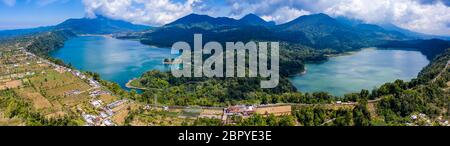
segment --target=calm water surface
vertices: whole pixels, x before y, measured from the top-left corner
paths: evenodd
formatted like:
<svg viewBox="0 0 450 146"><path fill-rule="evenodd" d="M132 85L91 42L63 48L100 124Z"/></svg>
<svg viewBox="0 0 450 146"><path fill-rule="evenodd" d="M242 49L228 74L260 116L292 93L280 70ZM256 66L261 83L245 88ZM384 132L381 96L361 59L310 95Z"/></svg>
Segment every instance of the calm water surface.
<svg viewBox="0 0 450 146"><path fill-rule="evenodd" d="M371 89L387 82L393 81L397 79L408 80L415 78L422 68L426 66L429 62L424 55L416 51L390 50L364 49L363 50L352 54L330 58L327 62L316 64L307 64L307 74L294 76L290 78L294 85L302 92L307 92L326 91L334 95L340 96L346 93L353 92L358 92L362 89ZM155 69L165 71L170 70L170 66L162 64L163 58L176 57L176 55L170 55L170 49L152 47L144 45L137 41L123 40L108 37L96 36L82 36L70 40L66 42L64 48L53 51L50 55L63 60L81 70L96 72L100 74L103 79L119 83L122 87L126 88L125 85L129 80L139 76L149 70Z"/></svg>
<svg viewBox="0 0 450 146"><path fill-rule="evenodd" d="M307 73L303 75L298 75L290 78L291 82L302 92L309 92L326 91L334 95L341 96L347 93L354 92L358 92L362 89L368 89L370 90L387 82L391 82L400 79L408 81L413 78L415 78L418 74L429 62L426 57L417 51L391 50L382 50L371 48L373 49L364 49L361 51L347 55L330 58L327 62L316 64L307 64Z"/></svg>
<svg viewBox="0 0 450 146"><path fill-rule="evenodd" d="M170 49L152 47L144 45L137 41L127 40L121 40L109 37L95 36L82 36L80 37L74 38L66 42L64 47L55 51L51 52L51 56L61 59L66 63L70 63L78 69L85 71L90 71L99 73L103 79L116 82L125 88L125 84L131 79L138 77L147 71L153 69L161 70L165 71L170 70L170 66L162 64L164 58L176 56L170 54Z"/></svg>

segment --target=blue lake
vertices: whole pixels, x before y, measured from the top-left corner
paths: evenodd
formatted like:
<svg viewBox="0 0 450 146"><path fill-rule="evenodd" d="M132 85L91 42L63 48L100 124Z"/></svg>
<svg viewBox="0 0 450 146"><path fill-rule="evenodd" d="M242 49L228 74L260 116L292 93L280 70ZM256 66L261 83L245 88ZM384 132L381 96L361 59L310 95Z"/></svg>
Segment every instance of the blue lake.
<svg viewBox="0 0 450 146"><path fill-rule="evenodd" d="M426 66L429 62L426 57L417 51L390 50L370 49L365 49L348 55L333 57L323 63L307 64L307 73L303 75L297 75L290 78L293 84L302 92L308 92L325 91L338 96L351 92L358 92L362 89L372 89L387 82L391 82L397 79L408 80L415 78L422 68ZM122 87L126 89L125 84L131 79L138 77L147 71L154 69L165 71L170 70L170 66L162 64L164 58L177 56L170 54L170 49L166 48L157 48L144 45L137 41L127 40L121 40L109 37L95 36L82 36L70 40L66 42L64 47L50 53L51 56L61 59L66 63L70 63L78 69L85 71L90 71L99 73L103 79L119 83Z"/></svg>
<svg viewBox="0 0 450 146"><path fill-rule="evenodd" d="M85 71L92 71L100 74L103 79L115 82L119 84L124 88L126 83L131 79L138 77L147 71L153 69L161 70L165 71L170 70L170 66L162 64L165 57L176 57L170 53L170 49L164 48L159 48L147 46L142 44L138 41L126 40L121 40L109 37L97 36L82 36L68 40L63 48L54 51L50 53L50 56L61 59L66 63L70 63L78 69Z"/></svg>
<svg viewBox="0 0 450 146"><path fill-rule="evenodd" d="M373 49L367 49L347 55L333 57L324 63L306 64L307 72L303 75L298 75L290 78L292 83L296 86L299 91L304 92L312 92L325 91L337 96L341 96L347 93L354 92L358 92L362 89L366 89L370 90L387 82L391 82L400 79L408 81L416 77L421 70L427 65L429 64L429 61L424 55L417 51L393 50Z"/></svg>

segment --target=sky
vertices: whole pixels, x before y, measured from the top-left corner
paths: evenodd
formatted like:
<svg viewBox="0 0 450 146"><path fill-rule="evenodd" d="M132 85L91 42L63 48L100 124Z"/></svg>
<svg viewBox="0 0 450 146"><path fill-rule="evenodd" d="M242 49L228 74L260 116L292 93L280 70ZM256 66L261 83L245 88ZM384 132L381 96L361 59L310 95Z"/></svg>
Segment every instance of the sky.
<svg viewBox="0 0 450 146"><path fill-rule="evenodd" d="M274 21L279 24L290 21L300 16L318 13L324 13L334 17L342 16L360 20L367 23L376 24L393 24L397 26L418 32L429 34L450 36L450 0L0 0L0 29L24 28L57 24L69 18L77 18L86 17L93 18L97 15L103 15L111 18L123 20L139 24L144 24L154 26L160 26L166 24L191 13L205 14L217 17L230 17L238 19L249 13L253 13L269 21Z"/></svg>

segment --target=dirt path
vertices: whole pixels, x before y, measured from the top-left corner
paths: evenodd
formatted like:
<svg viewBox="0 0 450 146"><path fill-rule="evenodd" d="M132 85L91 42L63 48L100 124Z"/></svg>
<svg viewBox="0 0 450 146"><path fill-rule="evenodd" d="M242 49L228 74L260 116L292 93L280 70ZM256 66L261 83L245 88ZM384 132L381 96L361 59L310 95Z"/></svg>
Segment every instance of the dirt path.
<svg viewBox="0 0 450 146"><path fill-rule="evenodd" d="M431 82L432 83L436 83L434 82L442 76L442 75L447 69L450 65L450 61L449 59L446 65L441 71Z"/></svg>

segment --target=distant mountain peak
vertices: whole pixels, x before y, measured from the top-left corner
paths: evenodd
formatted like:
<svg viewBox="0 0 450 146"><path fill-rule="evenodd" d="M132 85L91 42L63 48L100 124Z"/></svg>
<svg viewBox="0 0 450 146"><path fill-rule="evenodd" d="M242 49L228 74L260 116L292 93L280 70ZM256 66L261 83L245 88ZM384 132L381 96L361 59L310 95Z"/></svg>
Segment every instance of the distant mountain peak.
<svg viewBox="0 0 450 146"><path fill-rule="evenodd" d="M251 13L248 14L241 18L241 20L250 19L263 19L261 18L255 14Z"/></svg>
<svg viewBox="0 0 450 146"><path fill-rule="evenodd" d="M250 25L254 25L271 26L276 24L273 22L268 22L263 19L260 17L254 14L249 14L245 16L238 20L232 18L226 17L213 17L206 15L192 13L165 25L166 26L168 27L175 26L187 28L198 27L206 29L214 28L224 26L235 26Z"/></svg>
<svg viewBox="0 0 450 146"><path fill-rule="evenodd" d="M263 19L260 17L252 13L248 14L241 18L239 21L244 24L251 25L262 25L266 26L271 25L275 25L275 23L273 22L268 22Z"/></svg>
<svg viewBox="0 0 450 146"><path fill-rule="evenodd" d="M176 20L170 23L166 24L166 26L179 25L193 25L191 24L206 22L213 23L214 19L217 19L212 17L211 16L198 14L194 13L190 13L192 14L187 15Z"/></svg>
<svg viewBox="0 0 450 146"><path fill-rule="evenodd" d="M343 27L343 25L335 19L323 13L317 13L319 14L304 15L297 18L291 21L284 24L279 25L282 29L293 30L299 30L307 28L305 27L310 27L327 26L331 28L338 27Z"/></svg>
<svg viewBox="0 0 450 146"><path fill-rule="evenodd" d="M148 29L152 28L151 27L142 25L139 25L133 24L129 22L121 20L116 20L100 15L98 15L94 18L87 18L73 19L69 19L55 26L56 28L61 29L67 29L71 30L76 33L81 34L107 34L125 32L138 31L142 31Z"/></svg>
<svg viewBox="0 0 450 146"><path fill-rule="evenodd" d="M297 18L296 20L302 20L317 21L315 22L322 21L336 21L335 19L326 14L322 13L317 13L319 14L304 15Z"/></svg>

